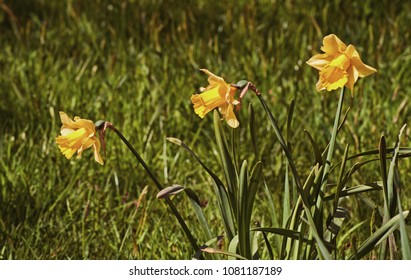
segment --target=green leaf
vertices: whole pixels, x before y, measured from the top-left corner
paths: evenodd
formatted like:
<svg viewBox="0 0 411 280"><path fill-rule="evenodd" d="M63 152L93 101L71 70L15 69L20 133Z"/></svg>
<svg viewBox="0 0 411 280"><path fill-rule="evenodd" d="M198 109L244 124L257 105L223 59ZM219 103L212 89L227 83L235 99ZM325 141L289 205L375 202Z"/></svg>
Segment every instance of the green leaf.
<svg viewBox="0 0 411 280"><path fill-rule="evenodd" d="M251 103L249 105L249 124L251 140L252 145L254 154L256 159L258 159L259 155L258 154L258 150L257 135L255 121L255 115L254 110Z"/></svg>
<svg viewBox="0 0 411 280"><path fill-rule="evenodd" d="M404 125L401 129L399 133L397 141L395 147L393 156L390 165L387 178L387 204L390 215L391 217L395 210L395 198L394 193L395 195L394 184L394 169L396 168L398 157L401 138L406 125Z"/></svg>
<svg viewBox="0 0 411 280"><path fill-rule="evenodd" d="M352 255L348 258L351 260L356 259L360 259L373 250L375 246L376 245L383 240L389 236L399 225L400 218L400 214L398 214L391 219L380 228L362 243L355 254ZM403 210L402 215L404 218L408 216L409 212L410 211L404 211Z"/></svg>
<svg viewBox="0 0 411 280"><path fill-rule="evenodd" d="M348 154L349 146L347 143L346 148L343 157L343 158L339 174L336 192L335 191L335 196L333 205L334 207L334 211L338 211L337 210L339 203L340 194L342 190L344 187L345 183L343 180L343 176L347 160Z"/></svg>
<svg viewBox="0 0 411 280"><path fill-rule="evenodd" d="M214 182L213 186L217 199L218 204L223 221L224 226L227 237L230 241L234 237L235 233L235 223L232 210L230 206L230 203L226 189L224 185L215 173L203 163L200 159L184 142L179 139L171 137L168 137L167 140L183 148L191 154L203 168L212 178Z"/></svg>
<svg viewBox="0 0 411 280"><path fill-rule="evenodd" d="M289 106L288 114L287 118L286 135L286 140L288 148L291 149L290 145L291 133L291 127L293 116L295 104L295 100L293 99L292 99Z"/></svg>
<svg viewBox="0 0 411 280"><path fill-rule="evenodd" d="M408 233L406 227L405 220L402 209L399 197L398 198L398 206L400 213L400 233L402 253L402 258L405 260L411 260L411 247L410 240L408 237Z"/></svg>
<svg viewBox="0 0 411 280"><path fill-rule="evenodd" d="M304 131L310 142L311 146L312 146L315 158L315 163L320 163L318 164L323 165L323 162L322 155L319 149L317 144L311 135L308 131L309 130L304 129Z"/></svg>
<svg viewBox="0 0 411 280"><path fill-rule="evenodd" d="M237 204L236 200L237 196L237 176L234 164L229 153L227 142L223 131L220 118L218 112L214 109L214 119L215 135L222 165L227 183L227 189L228 195L233 212L235 217L237 214Z"/></svg>
<svg viewBox="0 0 411 280"><path fill-rule="evenodd" d="M240 172L239 183L238 211L237 221L238 225L238 243L239 250L241 255L248 259L252 259L251 247L250 240L250 226L249 222L247 205L248 187L248 180L247 161L243 161Z"/></svg>
<svg viewBox="0 0 411 280"><path fill-rule="evenodd" d="M386 141L384 136L381 136L379 146L379 152L380 166L380 170L382 179L383 189L384 200L387 201L388 201L387 192L387 163L386 165L387 157L387 152Z"/></svg>
<svg viewBox="0 0 411 280"><path fill-rule="evenodd" d="M260 227L258 228L253 228L252 231L259 231L276 234L279 235L289 238L297 240L299 240L301 239L301 235L300 231L287 229L282 228L266 227ZM307 242L312 242L312 240L309 240L307 236L303 236L302 241Z"/></svg>
<svg viewBox="0 0 411 280"><path fill-rule="evenodd" d="M239 236L237 235L236 234L230 242L228 247L228 251L229 253L237 255L238 254L236 254L239 242ZM234 260L238 257L233 256L229 256L228 260L229 259Z"/></svg>
<svg viewBox="0 0 411 280"><path fill-rule="evenodd" d="M254 166L251 172L250 181L249 183L248 194L246 197L246 205L247 209L246 216L247 220L251 221L251 215L253 210L253 206L255 201L256 195L261 178L262 170L262 164L259 160Z"/></svg>
<svg viewBox="0 0 411 280"><path fill-rule="evenodd" d="M382 189L382 183L381 181L379 182L373 182L346 188L341 191L339 195L340 197L344 197L370 191L381 191ZM325 197L324 196L324 201L334 200L336 195L335 193L332 194Z"/></svg>
<svg viewBox="0 0 411 280"><path fill-rule="evenodd" d="M297 188L302 200L304 209L308 224L309 224L314 236L319 253L320 258L327 259L331 259L331 256L326 247L321 237L318 232L318 227L315 223L311 214L307 197L304 192L298 173L290 152L279 127L273 115L269 109L261 94L256 94L262 105L273 128L279 142L285 154L290 166Z"/></svg>
<svg viewBox="0 0 411 280"><path fill-rule="evenodd" d="M398 168L395 168L394 179L396 187L397 185L396 191L397 189L397 199L398 207L400 218L400 232L401 246L402 256L403 260L411 260L411 247L410 240L408 237L408 233L406 227L405 219L401 212L403 212L401 204L400 193L402 188L399 176Z"/></svg>
<svg viewBox="0 0 411 280"><path fill-rule="evenodd" d="M198 196L196 195L194 191L189 188L185 188L184 190L186 194L189 198L191 202L194 209L194 211L199 221L206 238L210 240L210 239L214 238L212 233L209 224L208 224L201 206L200 203Z"/></svg>

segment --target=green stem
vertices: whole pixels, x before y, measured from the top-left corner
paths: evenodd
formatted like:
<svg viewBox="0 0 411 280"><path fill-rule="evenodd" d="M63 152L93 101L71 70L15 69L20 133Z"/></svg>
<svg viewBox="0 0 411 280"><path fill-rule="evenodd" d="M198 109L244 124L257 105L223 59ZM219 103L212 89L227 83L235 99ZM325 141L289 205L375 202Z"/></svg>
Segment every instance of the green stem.
<svg viewBox="0 0 411 280"><path fill-rule="evenodd" d="M316 239L318 248L320 253L320 256L325 259L331 259L331 256L328 251L322 239L318 233L317 227L314 221L313 217L311 213L309 204L308 199L305 193L298 174L296 167L294 163L290 152L286 143L279 127L274 117L268 107L259 91L251 83L250 89L254 91L259 99L271 123L275 133L286 156L288 161L295 181L300 195L307 219L315 239Z"/></svg>
<svg viewBox="0 0 411 280"><path fill-rule="evenodd" d="M328 176L331 166L331 162L333 155L336 139L339 124L342 110L343 101L344 99L345 88L344 86L341 90L340 94L339 101L335 117L334 124L331 137L330 143L328 151L324 168L324 172L322 182L321 190L323 190L325 187L327 183Z"/></svg>
<svg viewBox="0 0 411 280"><path fill-rule="evenodd" d="M315 216L322 220L323 204L323 194L327 184L328 178L330 171L333 154L336 141L336 137L338 132L338 128L340 121L345 91L345 87L343 87L340 92L340 95L333 126L333 128L327 154L326 160L324 164L324 171L321 185L319 194L317 199L316 206L316 211L320 211ZM322 231L321 234L322 237Z"/></svg>
<svg viewBox="0 0 411 280"><path fill-rule="evenodd" d="M148 166L133 147L131 145L125 137L112 125L108 123L107 127L114 131L116 133L137 159L146 171L155 184L160 191L163 187L156 177L152 172ZM164 197L167 203L178 220L185 233L194 249L197 253L200 249L195 239L192 235L190 231L177 209L174 204L169 197Z"/></svg>

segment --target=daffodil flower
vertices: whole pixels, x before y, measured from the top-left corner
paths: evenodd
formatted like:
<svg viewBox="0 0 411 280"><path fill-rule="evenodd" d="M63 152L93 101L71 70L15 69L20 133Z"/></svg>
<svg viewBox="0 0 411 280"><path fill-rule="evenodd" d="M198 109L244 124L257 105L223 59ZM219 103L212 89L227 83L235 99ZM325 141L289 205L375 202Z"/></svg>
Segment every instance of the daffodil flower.
<svg viewBox="0 0 411 280"><path fill-rule="evenodd" d="M219 111L225 120L227 121L228 125L234 128L238 127L239 123L235 115L234 110L234 106L239 104L239 101L234 99L234 95L238 89L238 88L225 82L223 78L215 75L206 69L199 69L210 77L208 79L209 84L207 87L202 89L202 93L192 95L191 98L195 112L198 115L203 119L207 113L218 107Z"/></svg>
<svg viewBox="0 0 411 280"><path fill-rule="evenodd" d="M376 72L376 69L363 63L358 52L353 45L346 46L336 35L331 34L323 38L323 45L320 49L325 53L315 55L307 61L307 64L315 68L320 71L319 75L319 79L316 85L318 91L326 89L328 91L334 90L346 86L353 92L354 84L359 77L364 77L372 74Z"/></svg>
<svg viewBox="0 0 411 280"><path fill-rule="evenodd" d="M77 152L77 158L79 158L84 150L88 148L92 148L94 152L94 157L97 162L103 165L103 161L100 152L100 144L99 140L96 135L96 129L95 125L91 120L83 119L76 116L72 121L65 112L59 112L60 118L62 123L61 132L61 136L56 137L56 142L59 148L68 160Z"/></svg>

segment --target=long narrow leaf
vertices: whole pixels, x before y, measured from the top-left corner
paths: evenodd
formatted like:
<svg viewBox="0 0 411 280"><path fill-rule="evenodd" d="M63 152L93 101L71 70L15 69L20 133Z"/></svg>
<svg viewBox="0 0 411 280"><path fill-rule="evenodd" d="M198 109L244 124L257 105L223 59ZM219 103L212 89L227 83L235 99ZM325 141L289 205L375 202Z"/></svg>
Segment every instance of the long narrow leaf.
<svg viewBox="0 0 411 280"><path fill-rule="evenodd" d="M290 166L295 181L297 185L298 191L302 199L303 205L307 219L314 236L319 253L320 258L327 259L331 259L331 256L326 247L321 237L318 233L318 227L315 223L311 214L307 197L305 194L301 184L300 178L299 176L291 154L283 137L280 129L273 115L269 109L261 94L257 94L257 95L267 115L276 135L279 142L286 156Z"/></svg>
<svg viewBox="0 0 411 280"><path fill-rule="evenodd" d="M238 209L237 224L238 222L238 238L239 246L238 244L239 250L241 255L248 259L252 259L251 247L250 240L250 227L247 210L247 206L248 184L249 186L248 178L247 161L244 161L240 169L239 184Z"/></svg>
<svg viewBox="0 0 411 280"><path fill-rule="evenodd" d="M380 182L373 182L371 183L367 183L360 185L355 186L346 188L341 191L339 195L340 197L344 197L353 195L365 192L374 191L381 191L382 187ZM334 200L335 198L335 193L324 197L324 201Z"/></svg>
<svg viewBox="0 0 411 280"><path fill-rule="evenodd" d="M299 231L295 230L286 229L282 228L266 227L262 227L258 228L255 228L251 230L254 231L259 231L276 234L279 235L294 239L298 240L301 238L301 234ZM304 236L303 239L304 242L310 242L312 241L308 240L307 236Z"/></svg>
<svg viewBox="0 0 411 280"><path fill-rule="evenodd" d="M406 227L405 220L402 210L401 204L398 198L398 205L400 213L400 233L402 253L402 258L405 260L411 260L411 246L410 241Z"/></svg>
<svg viewBox="0 0 411 280"><path fill-rule="evenodd" d="M391 219L368 238L363 242L357 250L356 254L351 255L349 258L350 260L355 259L360 259L374 249L375 245L379 242L380 242L396 229L399 225L400 218L400 214L398 214ZM408 216L409 212L410 211L404 211L403 210L402 215L404 218Z"/></svg>
<svg viewBox="0 0 411 280"><path fill-rule="evenodd" d="M304 131L309 140L310 143L313 149L314 154L315 158L315 163L320 163L318 164L323 165L323 162L322 155L317 144L311 135L308 131L309 130L304 129Z"/></svg>
<svg viewBox="0 0 411 280"><path fill-rule="evenodd" d="M255 123L255 115L253 107L251 103L249 105L249 120L250 136L254 154L256 159L258 159L259 155L257 139L257 133L256 131L257 127Z"/></svg>
<svg viewBox="0 0 411 280"><path fill-rule="evenodd" d="M400 183L398 168L395 168L395 172L394 177L397 193L397 199L398 207L400 218L400 232L401 246L402 256L403 260L411 260L411 246L410 241L406 227L404 216L402 214L402 209L400 196L401 188L401 181Z"/></svg>
<svg viewBox="0 0 411 280"><path fill-rule="evenodd" d="M237 201L236 203L237 195L237 176L235 167L231 157L229 151L225 135L223 131L220 118L218 112L214 109L214 119L215 135L218 147L220 151L219 152L222 165L226 179L228 196L230 200L230 204L235 216L237 215Z"/></svg>
<svg viewBox="0 0 411 280"><path fill-rule="evenodd" d="M212 178L214 182L214 188L217 198L217 200L223 221L223 222L228 240L230 240L234 237L235 233L235 226L234 219L232 211L230 207L230 203L226 189L224 185L215 173L203 163L197 155L192 151L190 147L185 144L184 142L179 139L171 137L168 137L167 140L174 144L175 144L183 148L192 155L203 168Z"/></svg>

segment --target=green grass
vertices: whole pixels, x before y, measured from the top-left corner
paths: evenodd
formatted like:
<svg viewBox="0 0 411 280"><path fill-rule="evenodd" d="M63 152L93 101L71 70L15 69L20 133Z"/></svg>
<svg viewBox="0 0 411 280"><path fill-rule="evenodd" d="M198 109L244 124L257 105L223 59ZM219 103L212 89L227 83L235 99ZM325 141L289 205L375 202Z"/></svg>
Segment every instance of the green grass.
<svg viewBox="0 0 411 280"><path fill-rule="evenodd" d="M82 1L0 0L0 177L0 259L190 259L194 253L178 223L163 201L156 198L157 188L119 139L110 131L106 137L108 149L104 167L95 163L89 150L79 159L65 160L54 142L61 126L58 111L94 120L104 119L113 123L133 145L165 186L179 184L194 189L201 201L209 203L203 210L214 235L222 235L224 231L210 177L188 153L167 141L166 137L176 137L185 142L220 178L224 178L215 139L212 113L202 120L193 113L190 96L206 85L206 77L197 68L206 68L230 82L246 79L257 85L285 134L288 106L292 98L296 101L290 139L294 161L303 178L307 177L316 159L303 129L308 130L323 151L329 141L338 101L338 92L315 92L318 72L304 63L314 54L319 53L323 36L334 33L345 42L355 44L365 63L377 68L377 74L358 81L353 99L346 93L343 112L350 105L350 112L335 147L336 159L342 159L346 144L350 144L349 155L378 148L381 134L385 135L388 147L394 147L400 129L409 119L411 52L409 27L411 4L406 1L231 1L217 4L212 1ZM258 100L249 92L239 113L240 126L236 132L238 166L244 159L251 163L256 157L263 161L263 172L276 212L282 213L285 163L281 148ZM347 203L351 217L342 229L344 233L354 230L339 246L338 258L349 258L354 247L367 239L373 230L372 208L365 206L360 198L352 197ZM208 241L186 196L178 195L172 199L200 244ZM273 227L273 218L264 191L260 187L251 219ZM410 209L410 159L401 159L398 164L403 188L401 194L403 211ZM348 185L381 180L379 160L357 171ZM248 102L254 105L258 151L258 158L253 154L248 125ZM383 196L379 193L364 194L383 206ZM403 132L402 146L409 146L410 127ZM267 249L261 249L260 258L268 258ZM338 166L334 171L333 184L338 177ZM364 258L377 257L375 251ZM349 161L347 169L356 161Z"/></svg>

